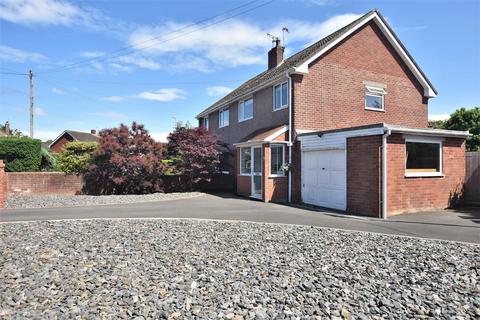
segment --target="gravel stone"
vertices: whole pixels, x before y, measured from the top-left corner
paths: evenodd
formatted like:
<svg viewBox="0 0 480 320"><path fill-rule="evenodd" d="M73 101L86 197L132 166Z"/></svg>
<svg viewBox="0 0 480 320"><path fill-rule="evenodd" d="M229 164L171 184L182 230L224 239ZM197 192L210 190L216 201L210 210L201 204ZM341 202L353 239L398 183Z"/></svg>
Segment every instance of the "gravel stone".
<svg viewBox="0 0 480 320"><path fill-rule="evenodd" d="M161 201L183 199L201 196L205 194L199 192L184 192L180 193L162 193L131 195L105 195L101 196L81 195L44 195L40 196L24 195L12 195L7 198L4 207L7 208L41 208L64 207L87 206L99 205L120 204L142 202Z"/></svg>
<svg viewBox="0 0 480 320"><path fill-rule="evenodd" d="M102 220L0 223L0 318L83 319L97 318L114 319L288 319L478 319L480 312L480 245L301 226L234 222L186 220Z"/></svg>

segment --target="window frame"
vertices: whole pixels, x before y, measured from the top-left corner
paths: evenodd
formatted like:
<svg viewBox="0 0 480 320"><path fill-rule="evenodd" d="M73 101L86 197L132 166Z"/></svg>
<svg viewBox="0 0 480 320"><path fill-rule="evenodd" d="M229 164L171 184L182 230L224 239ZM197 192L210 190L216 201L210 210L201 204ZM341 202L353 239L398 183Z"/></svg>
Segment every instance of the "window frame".
<svg viewBox="0 0 480 320"><path fill-rule="evenodd" d="M286 81L273 86L273 109L274 113L276 111L282 110L289 107L289 88L288 81ZM281 104L279 108L276 108L276 88L279 87L280 87L280 103L281 103L283 99L282 88L283 84L287 86L287 102L285 105Z"/></svg>
<svg viewBox="0 0 480 320"><path fill-rule="evenodd" d="M272 162L273 159L272 154L272 147L281 147L282 149L282 167L285 162L285 144L279 143L273 143L271 144L270 145L270 164L269 177L285 177L285 171L282 170L276 173L272 173L272 167L273 169Z"/></svg>
<svg viewBox="0 0 480 320"><path fill-rule="evenodd" d="M251 176L252 174L252 162L251 164L252 158L252 147L248 146L249 147L241 147L240 150L240 167L239 165L240 172L240 176ZM241 152L245 149L249 149L250 151L250 172L246 173L242 172L243 156L244 158L243 152Z"/></svg>
<svg viewBox="0 0 480 320"><path fill-rule="evenodd" d="M230 112L229 107L225 107L227 108L220 109L218 114L219 116L219 118L218 127L221 128L229 126L229 117L230 119L229 110ZM222 126L222 121L223 117L222 116L224 112L227 112L228 110L228 115L226 125L224 122Z"/></svg>
<svg viewBox="0 0 480 320"><path fill-rule="evenodd" d="M209 121L208 114L205 118L204 116L204 127L207 131L209 128Z"/></svg>
<svg viewBox="0 0 480 320"><path fill-rule="evenodd" d="M238 122L241 122L253 119L254 115L254 101L253 97L249 97L238 102ZM252 113L251 117L246 118L242 117L241 118L241 114L243 117L245 113L245 102L249 101L250 99L252 102Z"/></svg>
<svg viewBox="0 0 480 320"><path fill-rule="evenodd" d="M444 177L443 168L443 139L427 138L428 137L422 138L408 138L408 136L405 140L405 166L404 164L405 177ZM434 172L426 171L421 171L409 172L407 168L407 143L416 143L435 144L439 144L439 171Z"/></svg>
<svg viewBox="0 0 480 320"><path fill-rule="evenodd" d="M385 112L385 95L387 94L384 88L385 87L380 86L370 85L366 84L364 88L364 109L372 111ZM382 108L378 108L370 107L367 106L367 96L374 97L379 97L381 98Z"/></svg>

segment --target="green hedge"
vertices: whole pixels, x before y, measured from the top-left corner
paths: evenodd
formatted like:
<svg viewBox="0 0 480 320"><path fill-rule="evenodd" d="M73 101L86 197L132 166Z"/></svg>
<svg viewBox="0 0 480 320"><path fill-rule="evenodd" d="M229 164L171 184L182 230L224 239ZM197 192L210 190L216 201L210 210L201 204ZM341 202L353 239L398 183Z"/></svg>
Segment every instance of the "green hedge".
<svg viewBox="0 0 480 320"><path fill-rule="evenodd" d="M27 137L0 137L0 160L4 160L5 164L5 170L9 172L30 172L39 171L42 159L41 146L41 140L32 139Z"/></svg>
<svg viewBox="0 0 480 320"><path fill-rule="evenodd" d="M66 144L58 156L58 160L57 164L59 170L68 173L82 173L86 172L90 164L93 153L97 150L98 146L98 142L86 142L74 141Z"/></svg>

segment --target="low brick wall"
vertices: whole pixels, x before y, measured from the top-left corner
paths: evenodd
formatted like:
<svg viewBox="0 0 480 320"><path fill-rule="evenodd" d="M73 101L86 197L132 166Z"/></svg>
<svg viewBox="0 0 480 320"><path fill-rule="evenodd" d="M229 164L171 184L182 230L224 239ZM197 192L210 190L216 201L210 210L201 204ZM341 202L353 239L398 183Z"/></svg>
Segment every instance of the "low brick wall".
<svg viewBox="0 0 480 320"><path fill-rule="evenodd" d="M4 172L4 168L5 166L3 161L1 159L0 161L0 208L2 208L6 199L8 194L7 179L6 173Z"/></svg>
<svg viewBox="0 0 480 320"><path fill-rule="evenodd" d="M6 174L8 181L8 194L19 195L72 195L81 193L84 183L83 176L79 175L60 173L62 172L23 172L19 173L15 172L8 172Z"/></svg>

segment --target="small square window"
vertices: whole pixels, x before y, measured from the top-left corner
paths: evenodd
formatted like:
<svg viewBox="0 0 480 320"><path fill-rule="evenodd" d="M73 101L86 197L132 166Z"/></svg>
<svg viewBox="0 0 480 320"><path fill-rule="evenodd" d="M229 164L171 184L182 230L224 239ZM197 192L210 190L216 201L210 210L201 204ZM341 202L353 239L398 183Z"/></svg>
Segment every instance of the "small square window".
<svg viewBox="0 0 480 320"><path fill-rule="evenodd" d="M288 105L288 82L286 82L281 84L274 86L274 104L273 108L275 110L273 111L282 109L287 107Z"/></svg>
<svg viewBox="0 0 480 320"><path fill-rule="evenodd" d="M224 109L220 111L219 112L219 128L221 128L229 125L229 109L227 108L228 109Z"/></svg>
<svg viewBox="0 0 480 320"><path fill-rule="evenodd" d="M365 109L369 110L384 111L384 97L386 94L385 90L382 87L365 86Z"/></svg>
<svg viewBox="0 0 480 320"><path fill-rule="evenodd" d="M407 175L436 175L441 174L441 156L442 148L440 142L426 142L406 141L406 171Z"/></svg>
<svg viewBox="0 0 480 320"><path fill-rule="evenodd" d="M239 122L242 121L248 120L253 118L253 98L250 99L242 101L239 102L238 113Z"/></svg>

